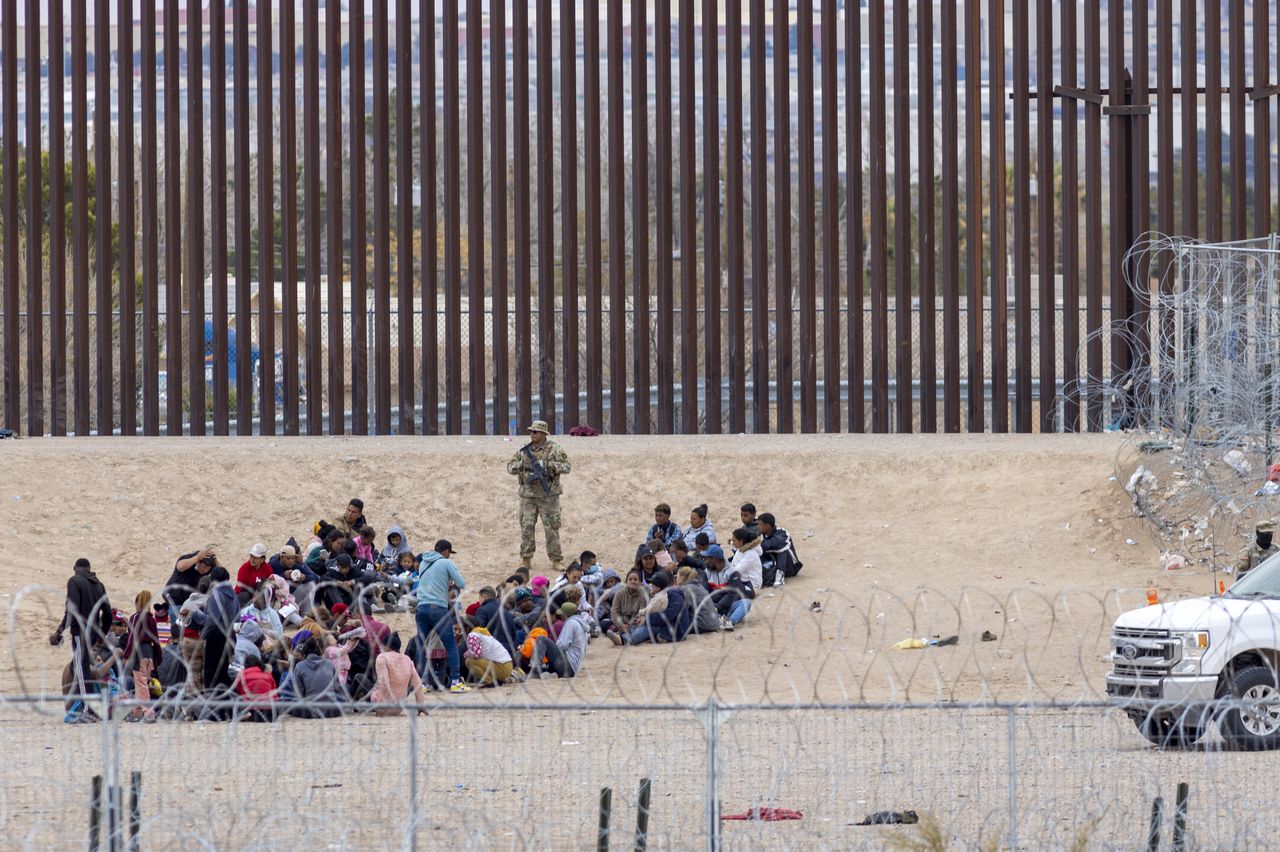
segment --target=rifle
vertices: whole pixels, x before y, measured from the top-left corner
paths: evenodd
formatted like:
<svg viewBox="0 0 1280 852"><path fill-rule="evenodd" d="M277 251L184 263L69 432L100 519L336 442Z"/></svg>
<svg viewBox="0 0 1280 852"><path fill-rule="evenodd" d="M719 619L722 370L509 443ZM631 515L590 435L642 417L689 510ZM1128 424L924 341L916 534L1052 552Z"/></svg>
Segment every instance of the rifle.
<svg viewBox="0 0 1280 852"><path fill-rule="evenodd" d="M528 444L523 447L521 451L529 460L530 467L530 471L527 478L530 483L540 483L544 492L548 494L551 492L551 487L550 476L542 464L537 460L532 451L532 444Z"/></svg>

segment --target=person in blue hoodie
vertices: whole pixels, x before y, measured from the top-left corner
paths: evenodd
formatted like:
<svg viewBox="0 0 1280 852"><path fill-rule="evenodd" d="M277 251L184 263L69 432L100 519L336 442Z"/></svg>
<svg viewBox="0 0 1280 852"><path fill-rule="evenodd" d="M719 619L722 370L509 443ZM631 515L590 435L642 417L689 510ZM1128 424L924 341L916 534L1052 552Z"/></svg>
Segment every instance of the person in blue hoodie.
<svg viewBox="0 0 1280 852"><path fill-rule="evenodd" d="M453 628L456 620L450 599L450 588L463 589L466 584L451 556L455 553L449 540L437 540L432 552L424 553L413 591L417 602L416 619L418 631L424 642L429 642L431 632L435 632L446 652L450 682L450 691L456 693L470 692L470 688L462 681L460 656Z"/></svg>

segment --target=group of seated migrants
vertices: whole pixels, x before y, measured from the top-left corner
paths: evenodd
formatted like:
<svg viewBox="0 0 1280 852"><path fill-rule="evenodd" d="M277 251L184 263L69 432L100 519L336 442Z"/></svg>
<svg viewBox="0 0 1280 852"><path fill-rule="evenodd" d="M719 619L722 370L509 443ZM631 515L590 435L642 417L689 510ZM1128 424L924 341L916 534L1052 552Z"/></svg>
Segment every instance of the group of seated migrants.
<svg viewBox="0 0 1280 852"><path fill-rule="evenodd" d="M423 703L425 691L466 692L534 678L571 678L581 671L591 638L604 637L615 646L683 641L688 635L734 630L746 620L761 589L781 585L802 568L793 540L772 515L746 503L727 541L719 539L704 504L694 508L686 528L672 521L668 504L655 506L654 521L625 571L603 566L594 552L584 551L558 577L548 578L519 567L501 583L480 588L474 602L462 602L469 589L449 540L440 539L428 550L416 553L401 526L391 525L382 537L365 521L363 501L353 498L337 521L318 521L305 545L292 538L271 556L264 544L254 544L233 576L211 547L180 555L157 603L150 591L138 592L131 617L102 600L102 629L80 631L93 639L85 676L77 678L75 660L63 674L66 693L103 693L135 699L126 721L152 722L159 717L269 721L282 714L322 718L360 710L389 715ZM406 640L377 616L389 612L414 613L417 632ZM97 721L96 702L68 702L67 722Z"/></svg>

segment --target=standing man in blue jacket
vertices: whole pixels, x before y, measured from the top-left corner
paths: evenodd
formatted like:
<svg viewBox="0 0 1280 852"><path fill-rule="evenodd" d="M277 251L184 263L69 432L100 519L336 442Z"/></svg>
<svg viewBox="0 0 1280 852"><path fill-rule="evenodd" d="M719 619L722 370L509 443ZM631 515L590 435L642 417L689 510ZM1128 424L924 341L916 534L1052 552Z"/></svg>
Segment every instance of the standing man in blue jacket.
<svg viewBox="0 0 1280 852"><path fill-rule="evenodd" d="M451 693L468 693L471 689L462 681L460 656L453 628L456 620L449 595L451 586L459 590L465 588L465 581L451 558L454 552L451 542L443 539L437 541L432 551L423 556L414 590L417 602L416 617L417 628L425 647L432 632L436 632L447 655Z"/></svg>

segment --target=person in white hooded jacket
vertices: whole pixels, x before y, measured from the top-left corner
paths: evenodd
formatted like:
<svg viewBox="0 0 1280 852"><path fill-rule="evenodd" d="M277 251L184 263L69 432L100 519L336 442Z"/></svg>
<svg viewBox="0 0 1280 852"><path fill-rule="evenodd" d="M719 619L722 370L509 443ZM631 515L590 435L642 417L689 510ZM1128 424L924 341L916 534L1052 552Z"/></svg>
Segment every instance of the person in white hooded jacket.
<svg viewBox="0 0 1280 852"><path fill-rule="evenodd" d="M761 557L761 538L752 535L746 528L738 528L731 533L736 551L726 570L730 577L736 574L742 586L743 595L733 605L727 619L731 628L743 621L752 608L756 592L760 589L763 581L763 571Z"/></svg>

